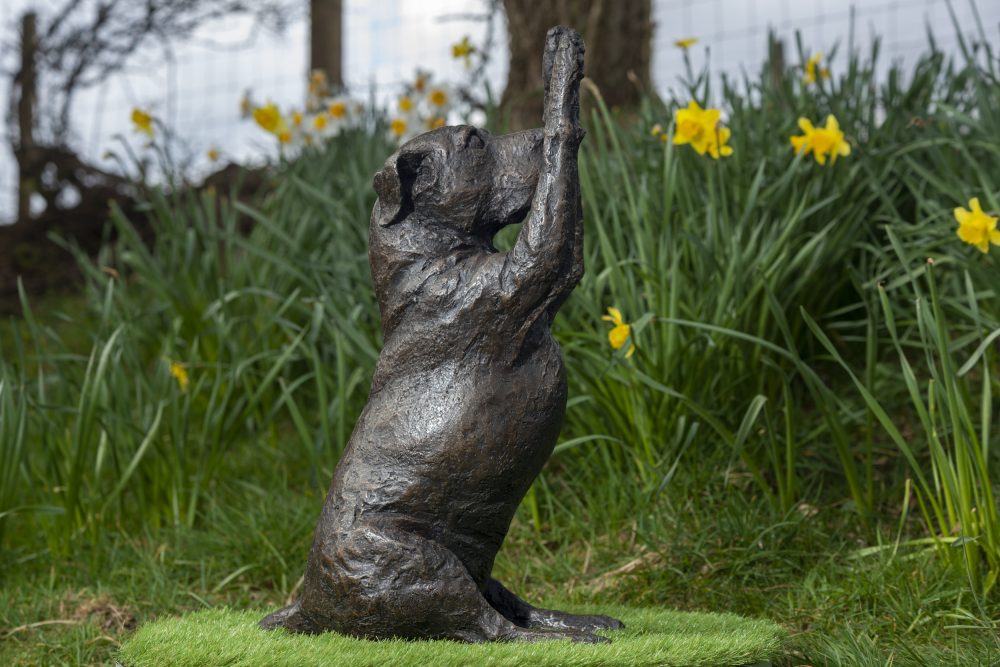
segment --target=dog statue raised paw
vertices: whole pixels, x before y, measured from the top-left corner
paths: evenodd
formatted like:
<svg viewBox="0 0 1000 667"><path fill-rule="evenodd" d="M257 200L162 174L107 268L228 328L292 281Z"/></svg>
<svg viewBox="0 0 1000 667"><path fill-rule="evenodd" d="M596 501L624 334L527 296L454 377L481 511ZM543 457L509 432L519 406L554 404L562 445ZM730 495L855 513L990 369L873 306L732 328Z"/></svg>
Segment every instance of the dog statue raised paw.
<svg viewBox="0 0 1000 667"><path fill-rule="evenodd" d="M390 157L373 181L378 197L370 223L370 263L381 315L384 344L374 375L369 398L337 467L315 533L299 598L290 606L263 619L260 626L307 633L331 631L364 638L440 638L470 642L563 639L585 642L607 642L594 631L624 627L620 621L604 616L586 616L536 608L524 602L491 577L493 565L517 507L554 448L563 420L568 392L560 348L549 331L553 317L583 275L582 215L577 156L583 133L579 124L579 88L583 73L584 43L575 31L559 26L548 31L543 62L545 89L544 128L498 136L470 126L443 127L413 138ZM498 253L491 240L501 228L524 221L512 250Z"/></svg>

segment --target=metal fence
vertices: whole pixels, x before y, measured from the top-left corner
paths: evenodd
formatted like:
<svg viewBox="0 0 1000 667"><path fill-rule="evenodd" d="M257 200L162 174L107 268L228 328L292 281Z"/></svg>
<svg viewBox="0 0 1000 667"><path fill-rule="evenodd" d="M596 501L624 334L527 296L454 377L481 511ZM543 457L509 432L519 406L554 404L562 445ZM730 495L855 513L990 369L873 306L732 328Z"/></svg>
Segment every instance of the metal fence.
<svg viewBox="0 0 1000 667"><path fill-rule="evenodd" d="M275 151L270 138L239 118L239 101L246 90L286 107L303 103L308 68L308 29L302 20L280 35L252 31L249 21L228 20L206 25L188 42L175 45L170 53L153 49L137 55L124 71L78 96L73 109L73 145L87 160L99 163L106 150L118 147L118 135L139 144L130 128L129 113L134 106L151 109L174 132L176 150L191 157L193 171L208 169L206 153L210 147L221 152L223 159L242 161L260 159ZM926 45L926 25L931 25L940 48L955 51L959 32L973 34L981 21L991 39L998 37L1000 0L981 0L975 4L952 0L953 19L945 0L701 0L654 0L653 79L659 89L668 89L681 73L682 61L673 43L678 38L697 37L700 43L689 52L696 67L709 58L713 71L736 73L743 67L753 72L766 57L768 31L772 30L787 44L786 61L796 64L795 35L797 30L809 51L828 51L839 41L842 59L852 22L857 45L866 45L874 35L882 37L885 61L913 59ZM344 72L349 86L363 96L374 90L377 99L385 99L420 66L444 80L459 80L465 75L462 64L450 58L450 45L466 33L474 43L483 39L485 0L344 0ZM0 147L0 224L10 221L16 209L16 168L6 135ZM19 15L27 8L47 5L46 0L0 0L0 40L8 44L16 40ZM506 33L501 21L486 78L495 92L501 89L506 75ZM0 89L0 108L8 108L10 90Z"/></svg>
<svg viewBox="0 0 1000 667"><path fill-rule="evenodd" d="M980 23L992 41L1000 35L1000 2L991 0L816 0L654 0L656 27L654 34L653 67L655 82L661 87L667 86L680 66L672 42L679 37L695 36L711 50L711 64L713 71L734 73L745 67L753 72L766 58L768 32L772 31L785 43L787 63L797 63L796 32L809 52L828 52L839 43L838 57L833 64L843 63L847 53L847 41L853 30L856 47L866 49L875 36L881 39L883 68L895 61L911 61L927 48L927 27L932 29L938 47L948 52L956 52L960 33L967 37L978 34Z"/></svg>

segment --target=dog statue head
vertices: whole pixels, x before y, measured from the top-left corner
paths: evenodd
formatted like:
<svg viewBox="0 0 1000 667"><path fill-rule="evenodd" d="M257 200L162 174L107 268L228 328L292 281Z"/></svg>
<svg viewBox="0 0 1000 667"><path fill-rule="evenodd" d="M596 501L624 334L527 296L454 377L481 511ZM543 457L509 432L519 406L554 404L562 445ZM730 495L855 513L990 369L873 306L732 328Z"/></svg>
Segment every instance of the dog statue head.
<svg viewBox="0 0 1000 667"><path fill-rule="evenodd" d="M520 222L529 210L542 166L543 131L539 129L494 136L482 129L464 125L439 128L412 139L386 160L384 167L374 176L374 187L379 197L375 215L377 224L384 228L410 218L417 223L431 223L449 228L461 235L489 239L504 226Z"/></svg>

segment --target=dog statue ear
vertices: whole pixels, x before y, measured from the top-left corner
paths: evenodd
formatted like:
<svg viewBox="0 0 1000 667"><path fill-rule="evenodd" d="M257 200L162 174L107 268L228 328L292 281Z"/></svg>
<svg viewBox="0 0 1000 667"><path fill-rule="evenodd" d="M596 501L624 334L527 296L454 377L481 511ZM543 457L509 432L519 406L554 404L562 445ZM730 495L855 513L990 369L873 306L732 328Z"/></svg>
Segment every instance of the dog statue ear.
<svg viewBox="0 0 1000 667"><path fill-rule="evenodd" d="M374 175L373 186L378 196L378 203L380 208L379 225L390 226L403 220L414 210L413 195L419 169L425 155L416 151L399 152L394 159L390 158L381 170Z"/></svg>

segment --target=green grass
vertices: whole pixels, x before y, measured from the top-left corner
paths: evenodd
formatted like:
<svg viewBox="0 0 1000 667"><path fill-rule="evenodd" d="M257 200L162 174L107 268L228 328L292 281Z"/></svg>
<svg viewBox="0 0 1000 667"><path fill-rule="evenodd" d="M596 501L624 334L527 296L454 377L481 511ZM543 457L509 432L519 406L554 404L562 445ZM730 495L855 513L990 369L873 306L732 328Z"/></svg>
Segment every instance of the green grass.
<svg viewBox="0 0 1000 667"><path fill-rule="evenodd" d="M496 576L530 601L564 600L572 607L601 610L622 606L733 613L776 621L791 634L786 653L774 661L777 666L820 665L990 665L1000 657L994 630L980 623L965 580L954 576L930 554L904 547L897 552L859 553L850 513L831 506L808 518L798 511L773 526L765 509L746 505L750 489L745 482L730 487L704 473L695 473L676 491L694 500L680 513L664 502L650 508L664 525L635 527L622 533L582 541L571 517L545 524L538 540L527 507L522 507L497 563ZM213 496L198 527L143 532L132 535L110 532L97 553L82 550L74 561L53 565L44 553L20 564L0 589L0 665L106 665L136 627L171 616L216 607L255 611L259 616L283 604L301 572L323 496L293 483L285 490L268 475L282 477L289 464L278 451L264 461L233 460L234 474L245 481L226 485ZM656 528L656 540L642 532Z"/></svg>
<svg viewBox="0 0 1000 667"><path fill-rule="evenodd" d="M317 636L292 635L286 632L264 632L255 625L260 619L260 612L217 609L162 620L143 626L122 648L118 658L127 667L150 667L170 664L177 667L254 666L264 665L306 667L326 665L333 657L340 666L391 664L403 667L421 665L527 665L548 666L601 665L684 667L728 667L763 662L781 653L785 630L771 622L744 618L734 615L616 607L601 610L622 619L628 627L620 631L602 633L613 640L611 645L582 645L564 641L527 644L509 643L471 645L442 641L366 641L330 633Z"/></svg>

